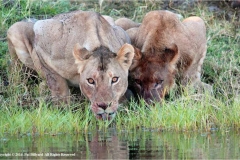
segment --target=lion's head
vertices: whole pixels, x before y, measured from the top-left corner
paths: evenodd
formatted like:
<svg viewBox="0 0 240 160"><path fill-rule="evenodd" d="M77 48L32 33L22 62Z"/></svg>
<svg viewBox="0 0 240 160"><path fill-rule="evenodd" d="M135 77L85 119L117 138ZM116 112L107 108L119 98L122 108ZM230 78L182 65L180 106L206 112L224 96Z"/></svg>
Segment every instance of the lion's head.
<svg viewBox="0 0 240 160"><path fill-rule="evenodd" d="M81 48L79 44L76 44L74 48L73 54L75 58L75 61L78 66L78 71L80 75L79 85L82 92L91 102L91 109L95 115L98 119L109 120L114 119L115 115L118 108L118 103L119 99L123 96L126 91L128 84L128 71L130 66L131 66L134 55L134 48L129 44L124 44L117 53L111 52L107 47L101 46L97 48L93 51L89 51L85 48Z"/></svg>
<svg viewBox="0 0 240 160"><path fill-rule="evenodd" d="M136 52L137 52L135 56L133 65L131 66L130 73L130 78L131 84L134 89L135 92L148 103L150 103L153 101L161 101L169 90L173 86L176 72L175 67L177 62L179 58L179 54L177 45L173 44L172 46L156 51L156 50L153 52L149 50L147 54L145 53L141 53L140 50L139 50L135 48ZM158 52L158 54L155 53Z"/></svg>
<svg viewBox="0 0 240 160"><path fill-rule="evenodd" d="M183 86L190 84L196 88L198 85L202 85L200 77L202 64L206 54L206 31L204 21L198 17L190 17L182 21L181 22L177 14L167 11L161 11L152 11L146 14L141 24L138 28L132 28L126 31L130 36L133 45L139 50L140 54L134 54L137 55L141 55L139 59L134 61L133 65L130 70L130 77L133 82L131 88L139 96L144 98L146 102L156 101L160 101L164 96L173 86L175 80L177 79L177 83Z"/></svg>

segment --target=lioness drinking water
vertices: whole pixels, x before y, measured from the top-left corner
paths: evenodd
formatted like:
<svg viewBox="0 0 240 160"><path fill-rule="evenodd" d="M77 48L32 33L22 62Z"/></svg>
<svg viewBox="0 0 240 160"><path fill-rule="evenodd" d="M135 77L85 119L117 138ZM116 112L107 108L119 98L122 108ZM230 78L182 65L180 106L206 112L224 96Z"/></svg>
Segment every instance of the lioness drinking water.
<svg viewBox="0 0 240 160"><path fill-rule="evenodd" d="M134 54L134 49L131 45L125 43L130 43L129 38L123 29L117 26L111 25L98 13L87 11L75 11L73 12L61 14L49 19L39 20L36 22L17 22L10 27L7 34L9 50L11 57L15 60L19 59L23 64L39 73L41 77L45 78L52 95L54 101L60 101L69 102L69 86L79 86L81 91L91 102L91 109L98 119L112 119L115 115L118 108L119 99L124 95L128 85L128 70L131 65Z"/></svg>

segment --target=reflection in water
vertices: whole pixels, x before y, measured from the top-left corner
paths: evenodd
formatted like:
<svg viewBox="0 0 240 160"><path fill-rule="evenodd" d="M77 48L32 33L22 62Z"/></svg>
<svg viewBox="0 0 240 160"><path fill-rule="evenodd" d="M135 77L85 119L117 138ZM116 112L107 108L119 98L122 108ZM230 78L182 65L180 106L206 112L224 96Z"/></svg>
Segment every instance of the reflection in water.
<svg viewBox="0 0 240 160"><path fill-rule="evenodd" d="M224 135L217 132L210 134L188 133L187 134L168 132L163 132L140 130L131 132L123 131L117 131L114 129L110 129L106 132L100 131L87 133L89 134L77 135L61 134L54 136L47 135L43 136L37 136L7 137L0 139L0 159L14 158L27 159L37 158L40 159L85 159L224 159L236 159L240 158L240 143L239 134L231 132Z"/></svg>

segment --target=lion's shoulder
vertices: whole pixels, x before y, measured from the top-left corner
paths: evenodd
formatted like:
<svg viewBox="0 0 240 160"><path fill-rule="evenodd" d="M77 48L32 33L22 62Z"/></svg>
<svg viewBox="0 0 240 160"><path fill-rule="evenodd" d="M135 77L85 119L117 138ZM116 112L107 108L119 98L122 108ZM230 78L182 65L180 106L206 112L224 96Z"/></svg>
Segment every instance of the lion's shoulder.
<svg viewBox="0 0 240 160"><path fill-rule="evenodd" d="M44 43L48 42L52 46L51 44L64 46L68 45L70 49L77 43L78 43L83 47L87 48L89 50L93 50L100 46L105 46L109 48L112 52L117 52L124 43L129 43L129 38L125 31L121 29L111 25L103 16L98 13L90 11L75 11L73 12L65 13L61 14L49 19L41 20L37 21L34 26L34 31L37 37L37 41L40 43Z"/></svg>

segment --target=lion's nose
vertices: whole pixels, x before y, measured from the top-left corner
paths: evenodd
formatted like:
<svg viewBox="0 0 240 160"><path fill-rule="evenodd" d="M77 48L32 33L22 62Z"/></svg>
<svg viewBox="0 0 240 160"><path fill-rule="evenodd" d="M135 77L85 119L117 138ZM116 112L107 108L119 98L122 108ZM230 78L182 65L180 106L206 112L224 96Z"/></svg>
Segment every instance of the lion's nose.
<svg viewBox="0 0 240 160"><path fill-rule="evenodd" d="M103 110L107 110L105 109L109 106L107 104L103 103L98 103L98 105L97 103L98 107L102 108Z"/></svg>

